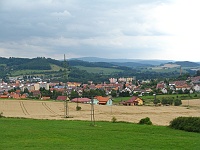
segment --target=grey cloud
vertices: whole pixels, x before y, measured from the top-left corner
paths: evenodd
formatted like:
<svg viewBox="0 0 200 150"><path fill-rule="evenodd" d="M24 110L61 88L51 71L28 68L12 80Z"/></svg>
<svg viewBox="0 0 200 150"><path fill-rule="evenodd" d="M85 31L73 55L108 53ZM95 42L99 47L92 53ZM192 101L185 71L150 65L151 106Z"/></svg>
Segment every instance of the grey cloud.
<svg viewBox="0 0 200 150"><path fill-rule="evenodd" d="M51 55L55 57L58 57L65 52L75 56L92 56L97 55L102 57L106 56L126 56L122 51L126 50L128 54L135 50L135 55L138 50L144 48L144 43L148 43L148 47L156 50L155 43L151 44L143 38L143 39L139 37L161 35L164 34L154 28L151 18L148 14L154 6L162 2L160 0L93 0L53 0L49 1L39 0L34 1L22 0L15 1L7 0L2 0L0 8L0 49L13 50L9 53L13 55L19 52L25 56L37 56L40 50L41 55ZM164 0L163 2L168 2L168 0Z"/></svg>

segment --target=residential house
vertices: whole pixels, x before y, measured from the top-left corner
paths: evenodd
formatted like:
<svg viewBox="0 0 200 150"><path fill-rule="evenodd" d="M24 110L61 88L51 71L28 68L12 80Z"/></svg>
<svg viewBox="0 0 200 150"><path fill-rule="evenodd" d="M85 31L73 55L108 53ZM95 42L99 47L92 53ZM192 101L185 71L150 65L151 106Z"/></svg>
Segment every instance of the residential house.
<svg viewBox="0 0 200 150"><path fill-rule="evenodd" d="M67 86L71 88L75 87L73 88L77 87L80 87L81 85L81 83L75 82L67 82Z"/></svg>
<svg viewBox="0 0 200 150"><path fill-rule="evenodd" d="M8 99L10 97L7 95L0 95L0 98L3 99Z"/></svg>
<svg viewBox="0 0 200 150"><path fill-rule="evenodd" d="M21 97L20 98L20 93L15 92L11 92L10 95L11 98L16 99L20 99Z"/></svg>
<svg viewBox="0 0 200 150"><path fill-rule="evenodd" d="M145 92L146 94L146 90L142 89L141 89L137 87L137 88L134 89L133 93L135 93L136 95L136 93L141 95L142 96Z"/></svg>
<svg viewBox="0 0 200 150"><path fill-rule="evenodd" d="M45 82L40 82L39 85L40 88L46 88L44 89L49 90L49 83Z"/></svg>
<svg viewBox="0 0 200 150"><path fill-rule="evenodd" d="M28 94L27 93L23 93L25 94L21 95L21 99L24 99L28 97Z"/></svg>
<svg viewBox="0 0 200 150"><path fill-rule="evenodd" d="M66 96L58 96L56 100L58 100L65 101L70 99Z"/></svg>
<svg viewBox="0 0 200 150"><path fill-rule="evenodd" d="M117 79L115 78L111 78L109 79L110 83L117 83Z"/></svg>
<svg viewBox="0 0 200 150"><path fill-rule="evenodd" d="M156 87L156 89L161 89L165 88L165 84L163 83L158 83Z"/></svg>
<svg viewBox="0 0 200 150"><path fill-rule="evenodd" d="M169 84L170 86L174 86L176 91L181 90L184 92L186 90L190 90L191 88L191 86L186 83L188 82L184 81L173 81L175 82L170 82Z"/></svg>
<svg viewBox="0 0 200 150"><path fill-rule="evenodd" d="M186 84L181 86L176 86L176 91L181 90L184 92L186 90L190 90L191 88L191 86L190 86Z"/></svg>
<svg viewBox="0 0 200 150"><path fill-rule="evenodd" d="M168 92L166 88L166 84L163 82L161 82L157 84L156 88L158 91L158 89L164 94L166 94Z"/></svg>
<svg viewBox="0 0 200 150"><path fill-rule="evenodd" d="M132 93L132 89L129 88L129 87L124 88L126 89L121 90L121 92L129 92L130 95Z"/></svg>
<svg viewBox="0 0 200 150"><path fill-rule="evenodd" d="M163 94L167 94L168 92L166 88L162 88L161 91Z"/></svg>
<svg viewBox="0 0 200 150"><path fill-rule="evenodd" d="M191 80L192 83L200 83L200 76L195 76L197 77L190 77L189 80Z"/></svg>
<svg viewBox="0 0 200 150"><path fill-rule="evenodd" d="M95 99L92 99L96 101L97 100L99 105L112 105L112 99L109 97L96 96L96 97L93 98Z"/></svg>
<svg viewBox="0 0 200 150"><path fill-rule="evenodd" d="M144 104L143 100L140 98L136 96L131 97L129 100L122 102L120 103L127 106L141 105L140 106Z"/></svg>
<svg viewBox="0 0 200 150"><path fill-rule="evenodd" d="M72 102L79 103L91 103L91 99L87 98L74 98L70 101Z"/></svg>
<svg viewBox="0 0 200 150"><path fill-rule="evenodd" d="M196 92L200 92L200 84L197 84L193 86L193 88Z"/></svg>
<svg viewBox="0 0 200 150"><path fill-rule="evenodd" d="M37 97L41 98L41 92L38 90L34 90L33 92L32 90L33 97Z"/></svg>
<svg viewBox="0 0 200 150"><path fill-rule="evenodd" d="M40 99L45 100L50 100L50 97L48 96L44 96Z"/></svg>

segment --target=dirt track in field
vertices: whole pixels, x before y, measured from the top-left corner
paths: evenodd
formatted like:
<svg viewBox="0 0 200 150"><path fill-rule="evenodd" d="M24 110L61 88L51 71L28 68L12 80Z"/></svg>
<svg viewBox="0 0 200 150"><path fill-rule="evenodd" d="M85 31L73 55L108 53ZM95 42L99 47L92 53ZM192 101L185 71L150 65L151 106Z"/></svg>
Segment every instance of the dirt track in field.
<svg viewBox="0 0 200 150"><path fill-rule="evenodd" d="M159 107L151 106L110 106L96 105L94 106L95 114L95 121L110 121L114 115L118 121L124 121L138 123L140 119L147 117L150 118L154 125L169 125L169 122L175 118L181 116L193 116L200 117L200 99L196 100L192 100L188 101L189 100L182 101L184 105L180 106L157 106ZM31 100L0 100L0 112L3 112L3 115L7 117L20 117L40 119L54 119L77 120L90 120L91 116L91 105L87 104L77 104L83 108L79 111L76 111L77 103L68 103L69 113L70 118L64 118L65 113L64 110L64 102L37 101ZM187 107L189 103L189 110Z"/></svg>

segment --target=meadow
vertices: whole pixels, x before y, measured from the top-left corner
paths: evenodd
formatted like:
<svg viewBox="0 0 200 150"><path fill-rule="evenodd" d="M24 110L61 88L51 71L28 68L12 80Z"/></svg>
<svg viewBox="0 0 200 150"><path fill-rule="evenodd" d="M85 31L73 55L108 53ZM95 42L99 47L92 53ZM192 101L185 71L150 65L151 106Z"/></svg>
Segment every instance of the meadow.
<svg viewBox="0 0 200 150"><path fill-rule="evenodd" d="M81 70L87 70L87 72L92 73L101 73L106 75L111 74L115 72L123 72L123 70L111 68L96 67L89 67L79 66L75 66L75 67L80 69Z"/></svg>
<svg viewBox="0 0 200 150"><path fill-rule="evenodd" d="M30 70L26 69L24 70L19 70L11 71L12 76L14 76L27 75L31 74L40 75L44 75L46 71L47 72L58 71L61 69L63 69L63 68L53 64L51 64L51 70Z"/></svg>
<svg viewBox="0 0 200 150"><path fill-rule="evenodd" d="M96 122L95 126L91 126L89 121L80 121L58 120L41 120L31 119L9 118L0 118L0 128L1 130L0 135L1 139L0 144L0 149L35 149L33 150L40 149L72 149L79 150L77 149L88 150L93 149L98 150L102 150L121 149L125 150L132 149L155 149L181 149L190 150L188 149L196 150L200 149L200 134L196 133L181 131L172 129L166 126L160 126L140 125L131 123L121 122L114 123L110 122Z"/></svg>
<svg viewBox="0 0 200 150"><path fill-rule="evenodd" d="M168 94L156 95L156 99L162 100L162 98L167 98L165 97L171 98L177 99L176 98L183 100L199 99L200 99L200 94L198 93L194 93L192 94ZM154 95L147 95L139 97L145 101L145 104L149 104L153 102L155 97ZM115 97L114 99L113 97L113 102L116 104L120 103L119 102L128 100L132 97Z"/></svg>

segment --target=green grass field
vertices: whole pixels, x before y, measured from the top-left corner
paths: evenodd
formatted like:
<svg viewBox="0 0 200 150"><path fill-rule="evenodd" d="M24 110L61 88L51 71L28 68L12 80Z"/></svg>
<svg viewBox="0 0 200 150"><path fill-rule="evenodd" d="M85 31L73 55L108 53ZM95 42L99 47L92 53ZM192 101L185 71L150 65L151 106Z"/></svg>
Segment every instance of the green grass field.
<svg viewBox="0 0 200 150"><path fill-rule="evenodd" d="M18 76L22 75L33 74L33 73L39 75L44 75L45 72L58 71L61 69L63 69L63 68L53 64L51 64L51 70L21 70L13 71L11 72L12 76Z"/></svg>
<svg viewBox="0 0 200 150"><path fill-rule="evenodd" d="M123 70L111 68L107 68L95 67L90 67L78 66L74 66L80 69L81 70L87 70L87 72L92 73L97 73L110 74L116 72L123 72Z"/></svg>
<svg viewBox="0 0 200 150"><path fill-rule="evenodd" d="M168 94L164 95L165 94L161 95L156 95L156 98L160 100L162 100L162 98L167 97L174 98L174 99L178 98L182 100L198 99L200 98L200 94L198 93L196 94L189 94L191 95L185 94L174 94L166 95ZM140 98L144 100L145 101L145 105L146 104L150 103L154 101L154 96L152 95L148 96L141 96ZM117 104L121 101L125 101L130 99L132 97L115 97L114 99L113 97L113 101L116 105Z"/></svg>
<svg viewBox="0 0 200 150"><path fill-rule="evenodd" d="M125 150L139 149L143 150L168 149L200 150L200 134L170 129L169 127L161 126L155 126L141 125L129 123L96 122L96 126L90 126L90 122L84 121L77 121L55 120L36 120L28 119L6 118L0 118L0 130L1 128L0 137L0 149L4 150L7 149L21 149L41 149L39 150L49 149L53 150L56 149L63 150L61 149L90 150L118 150L116 149Z"/></svg>

